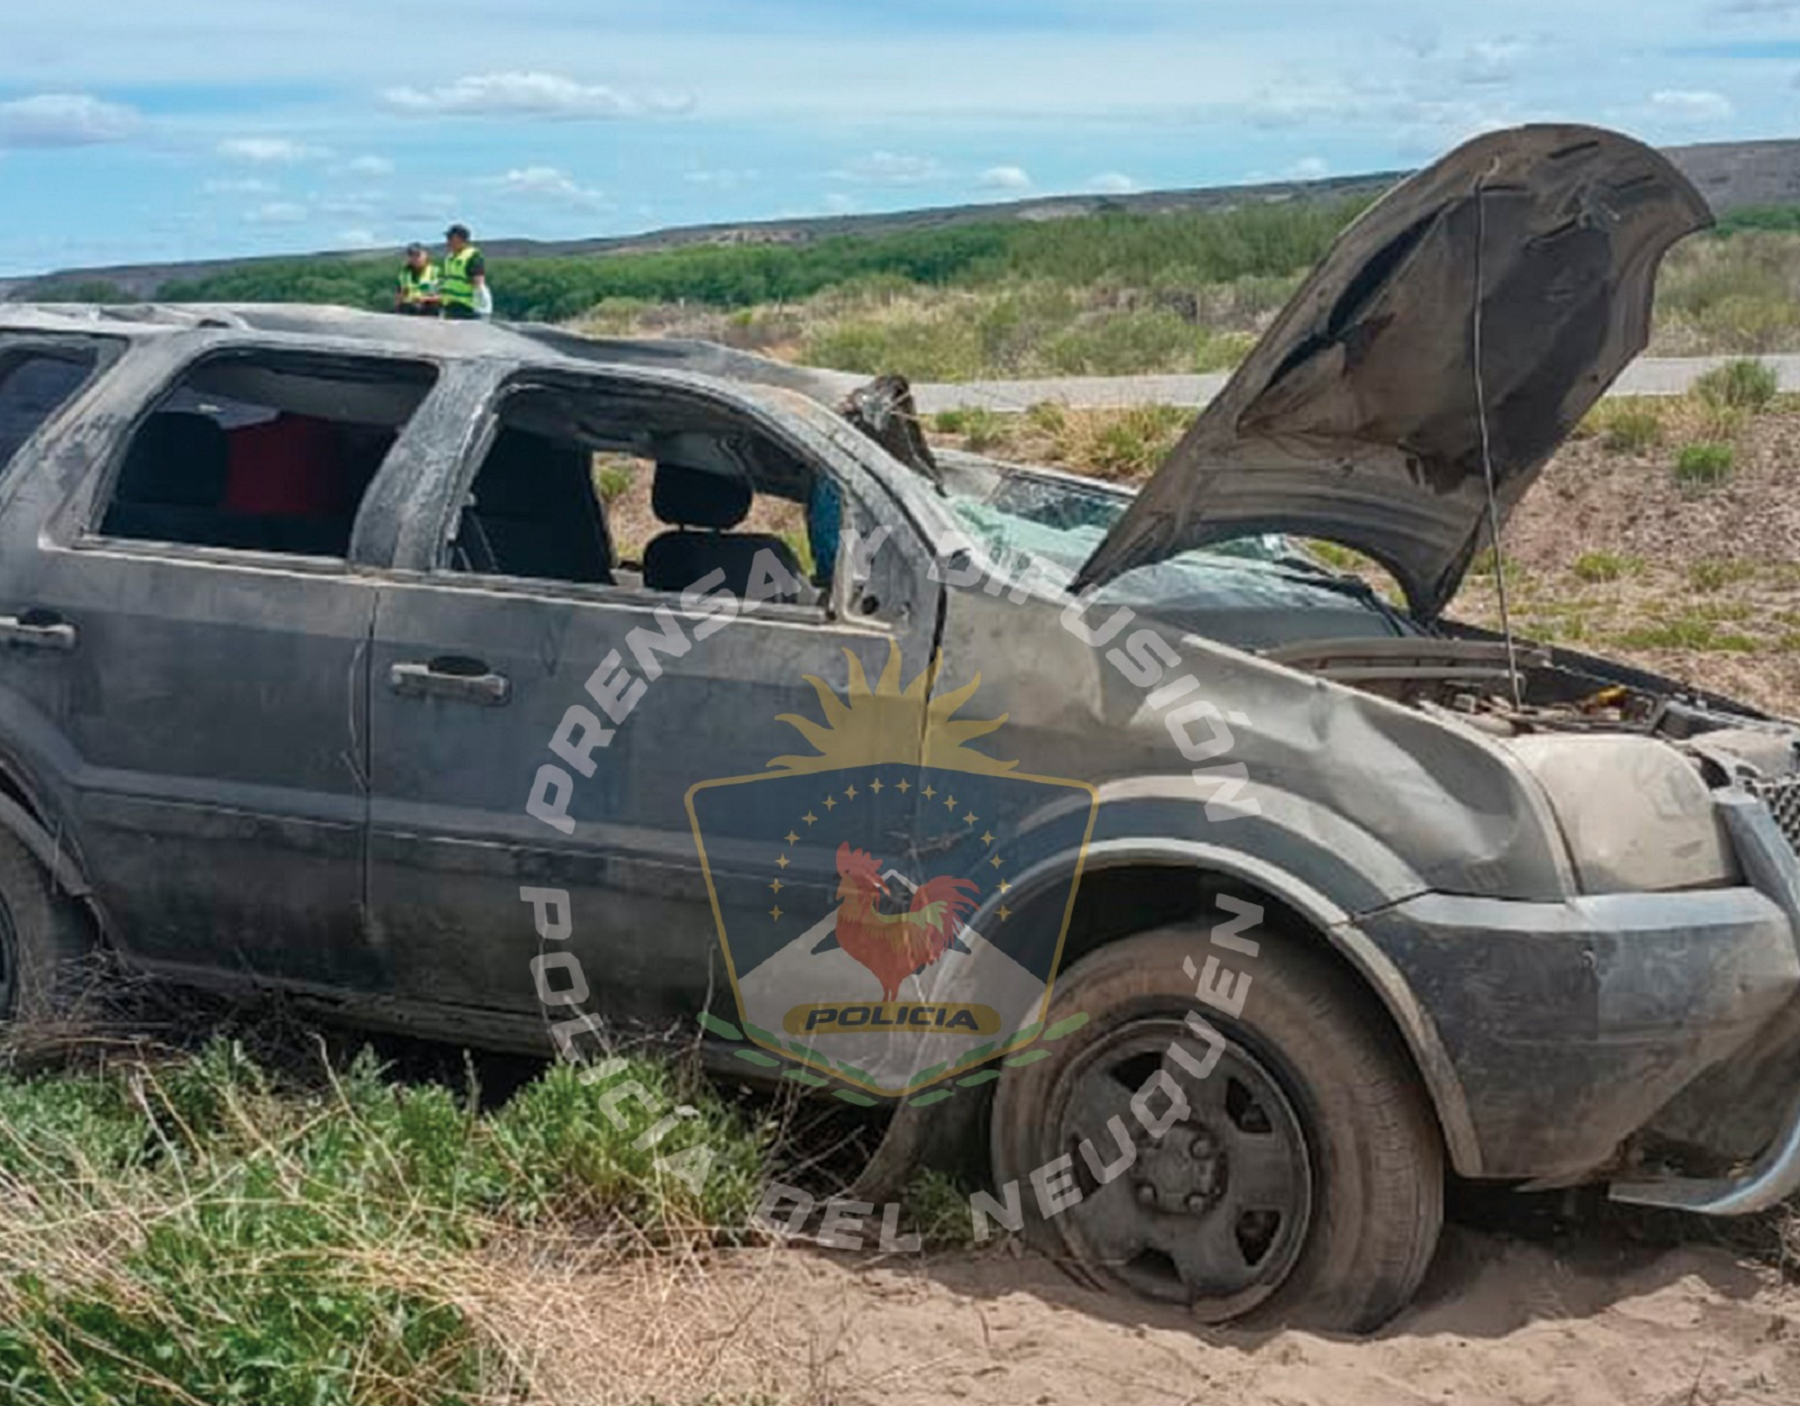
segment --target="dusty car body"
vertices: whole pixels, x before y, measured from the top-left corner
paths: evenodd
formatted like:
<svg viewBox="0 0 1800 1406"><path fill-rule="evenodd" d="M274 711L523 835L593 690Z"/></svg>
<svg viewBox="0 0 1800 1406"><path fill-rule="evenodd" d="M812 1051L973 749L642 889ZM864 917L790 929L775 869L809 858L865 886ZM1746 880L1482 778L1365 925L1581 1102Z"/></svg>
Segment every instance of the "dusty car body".
<svg viewBox="0 0 1800 1406"><path fill-rule="evenodd" d="M1411 1292L1435 1239L1441 1172L1543 1187L1601 1182L1631 1200L1730 1214L1770 1204L1800 1187L1800 727L1685 684L1565 650L1504 641L1440 617L1476 549L1644 338L1656 259L1708 216L1686 181L1637 143L1586 128L1537 128L1482 139L1399 189L1353 227L1144 493L924 447L894 401L844 378L691 344L588 341L548 329L439 325L313 308L0 308L0 375L32 368L0 499L0 824L123 959L197 983L275 985L353 1016L481 1044L548 1047L520 885L568 891L582 917L571 936L604 1021L686 1031L703 1010L734 1017L683 799L695 783L742 774L793 745L776 718L809 708L808 673L841 682L848 650L874 678L891 648L981 683L1021 769L1090 782L1099 801L1061 967L1099 1008L1107 955L1145 934L1211 922L1221 895L1263 912L1271 940L1328 992L1407 1136L1417 1211L1363 1291L1307 1259L1339 1191L1306 1079L1269 1031L1247 1026L1231 1079L1301 1143L1283 1227L1227 1269L1178 1249L1230 1200L1229 1127L1136 1183L1143 1214L1077 1226L1062 1253L1107 1240L1169 1265L1112 1279L1231 1315L1311 1273L1327 1321L1365 1327ZM654 703L621 724L600 768L573 781L564 834L524 805L591 670L638 629L700 618L682 580L618 559L587 464L596 448L728 478L792 504L823 480L843 494L845 528L892 542L862 570L846 558L698 645L656 658ZM357 491L312 515L219 509L234 434L269 426L269 413L350 426ZM861 1194L887 1194L922 1160L991 1129L1001 1181L1083 1130L1055 1123L1057 1059L1041 1063L1048 1131L1024 1127L1017 1093L895 1108ZM1406 611L1289 548L1286 533L1339 540L1387 563L1409 595ZM743 514L689 501L663 520L706 565ZM976 929L1062 889L1051 865L983 905ZM1188 677L1215 709L1210 737L1171 723ZM9 920L8 999L24 988L18 916ZM722 902L767 905L747 870ZM790 884L825 891L836 879L824 860Z"/></svg>

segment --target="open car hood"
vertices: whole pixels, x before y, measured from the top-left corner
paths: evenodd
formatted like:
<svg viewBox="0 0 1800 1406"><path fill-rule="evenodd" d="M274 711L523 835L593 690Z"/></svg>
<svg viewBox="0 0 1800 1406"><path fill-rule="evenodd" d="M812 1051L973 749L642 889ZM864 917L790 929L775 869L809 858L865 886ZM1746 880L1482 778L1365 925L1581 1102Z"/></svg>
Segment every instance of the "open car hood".
<svg viewBox="0 0 1800 1406"><path fill-rule="evenodd" d="M1660 154L1618 133L1574 125L1537 125L1482 135L1393 189L1341 235L1220 394L1204 411L1077 576L1077 591L1208 542L1266 532L1329 539L1374 556L1396 576L1416 616L1433 619L1455 593L1486 531L1485 438L1501 515L1509 513L1557 447L1647 340L1655 274L1666 249L1713 218L1700 193Z"/></svg>

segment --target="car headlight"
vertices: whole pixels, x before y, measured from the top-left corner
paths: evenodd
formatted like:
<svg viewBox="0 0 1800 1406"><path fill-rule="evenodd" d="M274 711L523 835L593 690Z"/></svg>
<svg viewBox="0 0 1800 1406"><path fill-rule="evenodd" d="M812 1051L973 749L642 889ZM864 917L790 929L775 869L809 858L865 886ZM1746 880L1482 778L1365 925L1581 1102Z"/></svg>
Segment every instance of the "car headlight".
<svg viewBox="0 0 1800 1406"><path fill-rule="evenodd" d="M1690 760L1661 741L1634 735L1526 735L1501 741L1545 791L1566 842L1582 892L1591 894L1686 889L1741 882L1741 870L1708 785Z"/></svg>

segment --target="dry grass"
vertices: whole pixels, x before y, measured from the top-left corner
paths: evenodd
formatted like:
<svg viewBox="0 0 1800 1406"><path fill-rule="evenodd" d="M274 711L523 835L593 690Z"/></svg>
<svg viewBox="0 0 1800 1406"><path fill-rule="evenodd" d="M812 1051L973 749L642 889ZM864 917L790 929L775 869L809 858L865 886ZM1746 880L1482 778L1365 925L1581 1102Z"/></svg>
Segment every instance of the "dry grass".
<svg viewBox="0 0 1800 1406"><path fill-rule="evenodd" d="M217 1040L196 1054L140 1046L125 1058L103 1052L94 1066L31 1078L0 1072L0 1376L9 1406L181 1406L241 1399L263 1406L429 1406L520 1401L535 1363L520 1351L510 1299L496 1297L495 1255L546 1269L566 1260L590 1270L665 1254L678 1263L717 1243L755 1239L748 1217L764 1175L765 1136L708 1092L682 1084L667 1065L637 1060L596 1081L558 1066L490 1112L442 1087L396 1084L367 1056L344 1066L316 1061L303 1081L253 1061L238 1044ZM620 1079L634 1080L665 1108L685 1097L697 1110L648 1146L638 1142L656 1111L615 1124L602 1099ZM703 1178L690 1186L662 1160L699 1147L714 1152Z"/></svg>
<svg viewBox="0 0 1800 1406"><path fill-rule="evenodd" d="M893 278L868 279L835 287L800 302L729 311L697 305L614 302L600 305L572 325L580 332L609 336L696 337L774 357L869 374L895 373L930 381L1061 375L1115 375L1223 370L1241 359L1297 280L1249 277L1190 289L1138 289L1102 284L1078 288L1043 280L1013 280L976 286L931 286Z"/></svg>
<svg viewBox="0 0 1800 1406"><path fill-rule="evenodd" d="M1170 406L1142 406L1119 409L1078 409L1045 402L1020 415L1004 415L982 410L943 413L928 422L927 429L934 442L1004 459L1054 466L1108 480L1134 482L1143 479L1168 455L1194 418L1194 411Z"/></svg>

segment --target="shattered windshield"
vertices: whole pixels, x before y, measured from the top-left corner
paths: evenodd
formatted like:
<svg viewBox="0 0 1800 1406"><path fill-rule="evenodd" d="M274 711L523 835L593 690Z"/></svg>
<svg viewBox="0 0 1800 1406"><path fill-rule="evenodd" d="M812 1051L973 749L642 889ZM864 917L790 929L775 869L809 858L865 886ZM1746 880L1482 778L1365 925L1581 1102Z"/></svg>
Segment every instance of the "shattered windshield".
<svg viewBox="0 0 1800 1406"><path fill-rule="evenodd" d="M951 491L950 503L959 520L1007 572L1021 577L1034 570L1038 579L1064 589L1130 504L1126 497L1058 479L1021 473L1004 475L983 495ZM1337 596L1370 597L1371 610L1382 606L1358 579L1330 572L1282 535L1256 535L1186 552L1165 562L1129 573L1102 593L1109 598L1161 603L1192 600L1266 607L1309 603L1323 594Z"/></svg>

